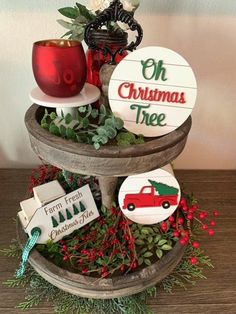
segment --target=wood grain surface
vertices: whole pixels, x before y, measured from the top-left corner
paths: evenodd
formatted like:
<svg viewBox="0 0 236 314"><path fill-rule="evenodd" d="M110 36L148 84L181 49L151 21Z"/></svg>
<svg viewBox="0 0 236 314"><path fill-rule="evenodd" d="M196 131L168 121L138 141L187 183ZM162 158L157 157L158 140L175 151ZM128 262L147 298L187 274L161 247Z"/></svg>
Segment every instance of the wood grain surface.
<svg viewBox="0 0 236 314"><path fill-rule="evenodd" d="M92 145L88 145L83 143L78 143L55 136L42 128L39 123L43 115L44 108L33 104L27 111L25 117L25 123L28 130L32 148L35 153L44 160L53 165L61 169L65 169L72 172L88 175L103 176L111 177L116 176L125 176L137 174L149 171L163 166L174 160L183 150L185 146L188 134L191 128L192 123L191 116L176 130L164 136L153 139L139 145L133 145L129 147L123 147L107 145L97 150Z"/></svg>
<svg viewBox="0 0 236 314"><path fill-rule="evenodd" d="M211 314L236 314L236 257L235 234L236 210L236 171L176 171L176 175L179 181L184 184L186 190L194 192L195 196L199 199L203 209L216 209L220 211L221 215L218 219L218 226L216 236L211 238L207 237L202 237L202 247L207 249L207 253L212 259L215 269L205 269L205 275L209 278L206 280L198 280L195 286L189 286L187 291L180 289L175 289L174 294L168 295L162 291L158 291L157 297L148 301L156 314L165 314L169 313L180 314L202 313ZM4 169L0 171L0 194L1 198L0 207L1 212L0 245L1 249L7 247L11 239L15 237L15 226L11 221L15 216L19 206L19 202L24 199L28 185L28 178L31 172L30 170L14 169ZM0 313L22 313L18 310L13 307L24 299L24 289L10 289L0 284ZM0 256L0 282L4 281L11 277L15 270L18 264L17 260ZM39 308L33 309L26 313L48 314L53 313L49 303L44 303Z"/></svg>

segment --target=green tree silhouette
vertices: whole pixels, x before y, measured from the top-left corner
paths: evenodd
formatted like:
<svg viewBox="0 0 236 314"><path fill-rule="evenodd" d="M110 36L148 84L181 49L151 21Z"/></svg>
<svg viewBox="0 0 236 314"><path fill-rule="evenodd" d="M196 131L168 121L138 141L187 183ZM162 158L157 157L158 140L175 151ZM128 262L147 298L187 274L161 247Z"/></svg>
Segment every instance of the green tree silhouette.
<svg viewBox="0 0 236 314"><path fill-rule="evenodd" d="M160 195L177 195L179 191L180 190L172 186L170 186L166 184L150 180L148 180L150 183L155 189L159 194Z"/></svg>

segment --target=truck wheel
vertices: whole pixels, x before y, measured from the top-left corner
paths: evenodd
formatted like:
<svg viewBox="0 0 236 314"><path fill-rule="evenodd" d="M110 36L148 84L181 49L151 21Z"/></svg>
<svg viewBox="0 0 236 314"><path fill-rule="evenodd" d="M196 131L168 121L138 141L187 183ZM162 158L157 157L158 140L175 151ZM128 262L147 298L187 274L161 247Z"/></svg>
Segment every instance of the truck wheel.
<svg viewBox="0 0 236 314"><path fill-rule="evenodd" d="M131 204L128 204L127 209L130 211L134 211L135 210L135 206L132 202Z"/></svg>
<svg viewBox="0 0 236 314"><path fill-rule="evenodd" d="M164 209L168 209L170 207L170 203L167 201L166 201L162 203L162 206Z"/></svg>

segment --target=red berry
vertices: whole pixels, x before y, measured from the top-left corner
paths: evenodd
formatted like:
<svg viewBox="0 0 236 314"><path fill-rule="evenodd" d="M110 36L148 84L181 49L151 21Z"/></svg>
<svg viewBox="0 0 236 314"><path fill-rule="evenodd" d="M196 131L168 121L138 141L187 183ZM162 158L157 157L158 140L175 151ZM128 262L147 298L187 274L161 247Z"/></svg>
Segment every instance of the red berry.
<svg viewBox="0 0 236 314"><path fill-rule="evenodd" d="M123 273L125 271L126 267L127 266L123 264L122 266L121 264L120 271Z"/></svg>
<svg viewBox="0 0 236 314"><path fill-rule="evenodd" d="M218 211L214 211L213 214L216 218L217 217L219 216L219 212Z"/></svg>
<svg viewBox="0 0 236 314"><path fill-rule="evenodd" d="M204 230L208 230L209 228L210 227L206 224L204 224L202 228Z"/></svg>
<svg viewBox="0 0 236 314"><path fill-rule="evenodd" d="M211 228L208 232L209 236L214 236L215 235L215 231L212 229Z"/></svg>
<svg viewBox="0 0 236 314"><path fill-rule="evenodd" d="M165 222L164 221L161 225L161 228L164 232L167 231L168 227L167 223Z"/></svg>
<svg viewBox="0 0 236 314"><path fill-rule="evenodd" d="M192 208L189 209L189 214L194 214L195 212L196 211Z"/></svg>
<svg viewBox="0 0 236 314"><path fill-rule="evenodd" d="M173 234L173 236L178 238L179 236L180 238L180 232L178 231L174 231Z"/></svg>
<svg viewBox="0 0 236 314"><path fill-rule="evenodd" d="M110 274L109 271L104 272L102 273L102 277L105 278L109 277Z"/></svg>
<svg viewBox="0 0 236 314"><path fill-rule="evenodd" d="M87 274L89 270L88 268L83 268L82 273L83 274Z"/></svg>
<svg viewBox="0 0 236 314"><path fill-rule="evenodd" d="M187 206L187 200L185 198L181 198L180 203L181 206L184 207L182 206Z"/></svg>
<svg viewBox="0 0 236 314"><path fill-rule="evenodd" d="M213 219L210 223L211 226L216 226L216 223Z"/></svg>
<svg viewBox="0 0 236 314"><path fill-rule="evenodd" d="M200 207L196 204L194 204L193 206L192 204L192 209L195 211Z"/></svg>
<svg viewBox="0 0 236 314"><path fill-rule="evenodd" d="M67 255L63 257L64 262L65 261L69 260L69 256Z"/></svg>
<svg viewBox="0 0 236 314"><path fill-rule="evenodd" d="M199 242L195 241L194 243L193 241L193 247L197 249L201 246L200 245Z"/></svg>
<svg viewBox="0 0 236 314"><path fill-rule="evenodd" d="M199 263L199 261L197 257L192 257L190 260L192 265L195 265Z"/></svg>
<svg viewBox="0 0 236 314"><path fill-rule="evenodd" d="M172 216L169 217L169 222L171 223L175 222L175 218Z"/></svg>
<svg viewBox="0 0 236 314"><path fill-rule="evenodd" d="M187 217L189 220L193 220L194 217L193 214L188 214Z"/></svg>
<svg viewBox="0 0 236 314"><path fill-rule="evenodd" d="M182 237L184 238L180 239L180 244L184 246L186 246L188 244L189 240L189 238L187 237Z"/></svg>
<svg viewBox="0 0 236 314"><path fill-rule="evenodd" d="M138 266L138 262L136 260L132 263L131 268L132 270L133 268L133 270L137 268Z"/></svg>
<svg viewBox="0 0 236 314"><path fill-rule="evenodd" d="M187 210L188 212L188 207L186 206L182 206L182 210L186 212Z"/></svg>
<svg viewBox="0 0 236 314"><path fill-rule="evenodd" d="M68 246L67 245L63 245L62 249L63 251L67 251L68 250Z"/></svg>
<svg viewBox="0 0 236 314"><path fill-rule="evenodd" d="M201 219L205 219L206 218L203 212L201 214L200 212L199 218Z"/></svg>
<svg viewBox="0 0 236 314"><path fill-rule="evenodd" d="M184 219L182 218L178 218L178 224L182 225L184 223Z"/></svg>

